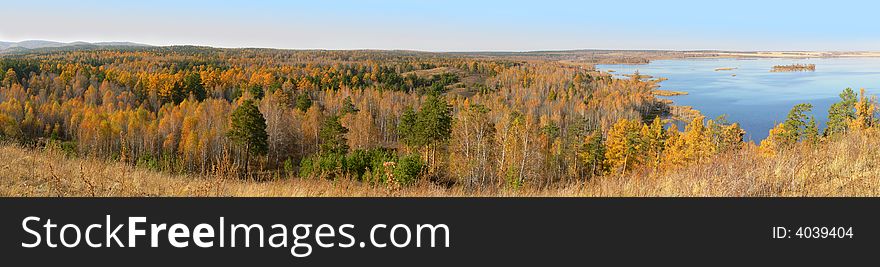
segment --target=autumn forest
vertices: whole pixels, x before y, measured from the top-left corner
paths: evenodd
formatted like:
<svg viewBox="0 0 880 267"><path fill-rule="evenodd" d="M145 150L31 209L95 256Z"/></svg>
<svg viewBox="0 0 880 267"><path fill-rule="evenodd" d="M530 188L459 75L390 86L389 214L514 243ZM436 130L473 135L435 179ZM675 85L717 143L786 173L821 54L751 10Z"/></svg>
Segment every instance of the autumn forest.
<svg viewBox="0 0 880 267"><path fill-rule="evenodd" d="M0 131L7 171L0 186L1 195L559 195L663 196L676 195L776 196L781 195L878 195L876 165L878 142L877 101L863 91L840 88L840 100L828 110L813 110L809 103L799 104L760 143L744 142L744 130L724 117L709 118L661 97L657 79L635 75L621 79L595 69L590 62L575 62L548 57L397 51L353 51L230 49L188 46L67 49L0 55ZM827 128L821 130L811 112L828 112ZM279 187L314 188L305 192L274 191ZM141 174L138 182L127 181L125 172Z"/></svg>

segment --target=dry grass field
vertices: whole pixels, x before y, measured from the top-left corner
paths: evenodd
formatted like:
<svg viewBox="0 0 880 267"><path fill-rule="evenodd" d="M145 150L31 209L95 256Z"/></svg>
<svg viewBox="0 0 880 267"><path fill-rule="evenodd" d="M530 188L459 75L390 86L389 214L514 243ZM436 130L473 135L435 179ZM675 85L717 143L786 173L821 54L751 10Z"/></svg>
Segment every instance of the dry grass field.
<svg viewBox="0 0 880 267"><path fill-rule="evenodd" d="M527 185L519 189L495 188L476 190L453 186L448 188L422 181L412 186L393 188L371 185L349 180L306 179L290 177L274 177L258 181L243 180L225 175L178 175L140 169L117 162L92 159L68 158L55 150L32 150L10 145L0 146L0 196L98 196L236 196L251 197L266 196L291 197L314 196L408 196L429 197L452 196L716 196L880 196L880 139L873 135L849 134L838 139L814 145L803 145L771 157L760 156L754 146L731 153L717 156L706 162L663 173L644 171L623 175L610 175L589 181L550 188L532 188Z"/></svg>

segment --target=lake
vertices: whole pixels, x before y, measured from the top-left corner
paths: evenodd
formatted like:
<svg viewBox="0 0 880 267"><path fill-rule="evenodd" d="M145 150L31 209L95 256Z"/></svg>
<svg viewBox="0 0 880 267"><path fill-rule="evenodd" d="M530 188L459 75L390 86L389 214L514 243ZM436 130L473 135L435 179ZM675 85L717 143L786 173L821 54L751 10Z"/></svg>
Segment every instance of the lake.
<svg viewBox="0 0 880 267"><path fill-rule="evenodd" d="M865 88L868 93L880 92L880 58L827 58L805 59L703 59L657 60L645 65L596 65L599 70L614 70L616 76L638 72L643 75L650 75L669 79L660 83L663 90L686 91L688 95L665 97L672 100L677 105L692 106L710 119L726 113L729 121L739 123L746 132L746 140L760 141L767 137L769 129L784 119L793 105L800 103L810 103L814 106L812 114L819 122L820 128L824 129L828 109L832 103L839 101L838 95L844 88L851 87L857 94L860 88ZM773 65L816 64L815 72L770 72ZM737 69L716 71L716 68L735 68Z"/></svg>

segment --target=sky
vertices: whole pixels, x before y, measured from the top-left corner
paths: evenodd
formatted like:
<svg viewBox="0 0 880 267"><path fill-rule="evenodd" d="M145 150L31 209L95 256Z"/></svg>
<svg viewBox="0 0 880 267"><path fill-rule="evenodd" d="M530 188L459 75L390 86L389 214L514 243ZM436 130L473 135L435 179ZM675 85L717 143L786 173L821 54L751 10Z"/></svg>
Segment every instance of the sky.
<svg viewBox="0 0 880 267"><path fill-rule="evenodd" d="M295 1L189 1L185 0L121 1L78 1L0 0L0 41L45 40L68 42L128 41L156 45L202 45L218 47L254 47L300 49L394 49L432 51L530 51L584 49L738 50L743 51L780 50L805 50L880 51L880 23L877 19L880 1L763 1L743 0L721 1L645 1L637 0L565 1L549 0L527 1L483 1L477 0L411 1L337 1L325 0Z"/></svg>

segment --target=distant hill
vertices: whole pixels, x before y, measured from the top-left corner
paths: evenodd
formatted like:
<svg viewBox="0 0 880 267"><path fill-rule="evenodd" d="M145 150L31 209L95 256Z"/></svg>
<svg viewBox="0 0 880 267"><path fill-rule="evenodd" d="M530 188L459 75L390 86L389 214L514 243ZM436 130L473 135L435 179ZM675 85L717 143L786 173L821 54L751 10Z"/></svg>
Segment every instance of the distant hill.
<svg viewBox="0 0 880 267"><path fill-rule="evenodd" d="M8 42L0 41L0 53L24 52L36 49L78 47L108 47L125 46L132 47L130 46L146 47L151 45L129 42L98 42L92 43L79 41L75 42L67 43L42 40L25 40L27 41L13 42Z"/></svg>

